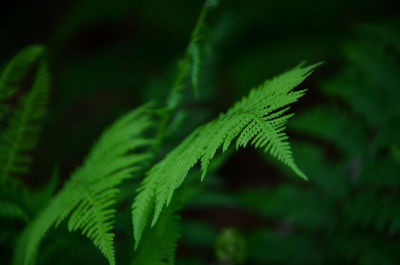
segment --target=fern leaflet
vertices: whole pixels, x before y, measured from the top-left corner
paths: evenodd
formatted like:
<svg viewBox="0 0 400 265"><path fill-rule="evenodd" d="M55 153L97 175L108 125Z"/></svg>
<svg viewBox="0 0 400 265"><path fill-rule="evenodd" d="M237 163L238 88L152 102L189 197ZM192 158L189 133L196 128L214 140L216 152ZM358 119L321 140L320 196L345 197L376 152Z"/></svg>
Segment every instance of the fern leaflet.
<svg viewBox="0 0 400 265"><path fill-rule="evenodd" d="M262 148L291 168L300 177L307 179L305 174L297 167L293 159L291 150L284 131L286 123L291 114L283 115L289 108L283 108L296 101L304 94L305 90L297 91L291 91L308 76L317 65L313 65L306 67L299 65L293 69L265 82L257 88L252 90L249 95L237 103L233 107L213 121L200 127L190 135L161 161L150 170L138 190L138 194L132 206L132 220L134 228L135 246L137 248L151 215L153 215L151 225L155 225L164 206L168 206L176 189L181 185L191 168L200 160L203 180L211 160L220 146L225 152L235 138L237 147L245 147L249 142L255 147Z"/></svg>
<svg viewBox="0 0 400 265"><path fill-rule="evenodd" d="M146 110L148 106L144 106L125 115L104 132L81 167L74 173L64 187L39 215L31 226L27 228L21 237L14 258L14 264L22 265L33 264L38 245L48 229L55 224L56 226L69 216L68 227L70 231L81 229L83 234L92 240L95 246L99 248L111 265L115 265L115 258L113 242L114 234L112 233L115 211L113 207L116 203L115 196L120 190L115 187L125 179L133 177L132 173L138 172L141 164L152 156L148 153L138 154L138 149L148 148L154 141L143 137L143 133L149 129L152 124L152 120Z"/></svg>

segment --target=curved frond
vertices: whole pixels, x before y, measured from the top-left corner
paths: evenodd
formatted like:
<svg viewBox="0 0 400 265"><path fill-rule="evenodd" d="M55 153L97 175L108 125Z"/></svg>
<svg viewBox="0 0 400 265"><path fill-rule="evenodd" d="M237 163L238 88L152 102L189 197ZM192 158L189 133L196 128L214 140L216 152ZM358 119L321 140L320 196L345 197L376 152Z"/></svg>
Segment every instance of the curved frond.
<svg viewBox="0 0 400 265"><path fill-rule="evenodd" d="M37 45L33 45L24 49L11 59L11 60L6 66L1 76L0 81L0 100L4 100L8 99L13 96L18 89L22 80L26 77L27 74L31 69L33 65L43 53L43 46Z"/></svg>
<svg viewBox="0 0 400 265"><path fill-rule="evenodd" d="M317 65L305 67L299 66L280 75L252 90L249 95L237 103L233 107L213 121L200 127L190 135L178 146L148 172L147 176L138 190L138 194L132 206L132 218L134 229L134 235L137 247L140 240L150 218L152 218L151 226L155 225L164 207L169 205L175 190L181 185L191 168L200 160L203 180L211 160L220 146L224 152L235 138L237 148L250 144L255 147L262 148L291 168L300 177L306 179L306 175L297 167L293 159L291 150L284 131L287 120L291 115L282 115L288 110L286 106L296 101L303 95L305 91L293 91L312 71Z"/></svg>
<svg viewBox="0 0 400 265"><path fill-rule="evenodd" d="M47 231L54 225L60 224L64 219L69 217L68 226L70 231L79 230L93 241L94 245L100 249L111 265L115 264L115 257L113 240L114 236L112 232L115 213L114 206L116 202L115 196L120 191L115 187L125 179L134 177L133 173L137 172L140 168L141 163L149 159L151 155L147 153L141 154L139 150L149 147L154 141L143 137L144 132L148 130L152 124L152 120L146 110L147 105L129 113L120 119L104 132L85 161L82 167L77 170L63 188L43 211L39 215L30 227L28 227L20 239L15 255L14 264L22 265L33 264L39 243Z"/></svg>

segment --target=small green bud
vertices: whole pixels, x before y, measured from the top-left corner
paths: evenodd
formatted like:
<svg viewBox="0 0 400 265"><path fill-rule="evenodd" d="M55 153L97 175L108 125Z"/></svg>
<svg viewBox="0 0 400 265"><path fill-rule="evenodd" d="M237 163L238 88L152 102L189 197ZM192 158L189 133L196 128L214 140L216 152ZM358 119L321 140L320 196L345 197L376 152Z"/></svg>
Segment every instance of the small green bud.
<svg viewBox="0 0 400 265"><path fill-rule="evenodd" d="M246 243L244 239L240 233L235 229L225 229L219 236L217 239L215 248L216 252L216 256L218 260L219 264L228 264L233 265L238 264L242 264L245 262L246 254Z"/></svg>

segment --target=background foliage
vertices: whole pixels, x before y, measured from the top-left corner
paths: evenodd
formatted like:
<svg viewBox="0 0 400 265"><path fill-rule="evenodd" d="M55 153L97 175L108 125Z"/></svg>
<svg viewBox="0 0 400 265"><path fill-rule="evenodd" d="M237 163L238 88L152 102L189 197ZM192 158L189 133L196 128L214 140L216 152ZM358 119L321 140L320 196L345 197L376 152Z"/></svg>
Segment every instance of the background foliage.
<svg viewBox="0 0 400 265"><path fill-rule="evenodd" d="M289 123L288 133L292 140L295 161L310 179L304 182L263 153L249 149L222 156L213 166L212 173L204 183L188 182L195 196L181 195L189 203L182 212L181 231L176 260L176 264L214 264L219 258L229 262L244 260L245 264L399 264L400 201L398 192L400 180L400 16L395 1L310 1L240 1L223 1L208 17L202 38L206 44L202 47L204 55L198 86L199 96L196 100L190 88L185 90L184 111L177 113L179 129L171 130L167 143L162 147L164 155L200 124L213 118L247 93L250 88L304 60L312 63L322 61L326 63L301 86L310 90L293 108L296 115ZM164 100L173 81L203 1L103 1L84 0L80 1L8 1L4 4L5 15L0 18L0 28L3 35L0 52L1 71L14 54L32 43L46 44L51 80L50 110L46 116L30 174L21 176L21 181L29 187L19 198L22 209L13 213L14 219L1 218L0 249L0 263L9 264L18 233L36 214L82 161L104 128L123 113L152 99ZM38 264L108 264L101 253L85 238L64 229L54 229L44 240ZM129 202L119 206L114 229L118 264L131 263L133 245ZM239 248L245 257L237 257L225 250L230 245ZM121 198L128 198L133 186L122 186ZM189 179L199 179L199 172L192 172ZM52 174L56 164L60 174ZM8 196L3 190L0 196Z"/></svg>

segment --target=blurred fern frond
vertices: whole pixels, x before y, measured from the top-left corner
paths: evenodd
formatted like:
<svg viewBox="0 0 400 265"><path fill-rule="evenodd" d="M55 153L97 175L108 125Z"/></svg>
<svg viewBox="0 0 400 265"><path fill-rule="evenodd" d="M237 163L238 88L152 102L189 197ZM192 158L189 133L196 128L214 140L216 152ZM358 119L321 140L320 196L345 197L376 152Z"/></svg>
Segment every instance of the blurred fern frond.
<svg viewBox="0 0 400 265"><path fill-rule="evenodd" d="M95 246L99 248L111 265L115 264L115 258L113 240L115 235L112 231L115 212L114 206L116 202L115 197L119 190L116 186L126 179L134 177L133 173L138 172L142 163L150 158L150 153L137 151L148 148L154 141L144 137L144 133L152 126L153 122L147 111L148 106L143 106L130 112L115 122L110 128L106 129L91 151L84 163L70 178L63 188L23 233L20 238L14 257L14 265L34 264L39 243L51 226L60 224L65 218L69 217L68 226L70 231L81 229L82 233L92 240Z"/></svg>
<svg viewBox="0 0 400 265"><path fill-rule="evenodd" d="M162 212L159 218L159 221L154 228L147 233L142 243L135 254L132 264L151 265L171 265L175 264L175 253L177 246L177 241L180 237L180 216L175 213L179 209L175 203Z"/></svg>
<svg viewBox="0 0 400 265"><path fill-rule="evenodd" d="M11 60L6 66L1 76L0 81L0 100L6 100L12 97L18 89L21 83L28 73L32 68L34 64L43 53L44 49L41 45L33 45L24 49L11 59Z"/></svg>
<svg viewBox="0 0 400 265"><path fill-rule="evenodd" d="M40 131L40 122L45 114L49 96L49 76L47 64L44 62L40 62L32 88L29 92L20 99L19 105L9 120L8 125L4 131L0 134L0 180L4 183L12 176L19 174L25 174L29 172L29 168L32 158L27 153L33 150L36 146ZM12 71L10 70L9 76L12 76ZM14 76L19 76L14 73Z"/></svg>

